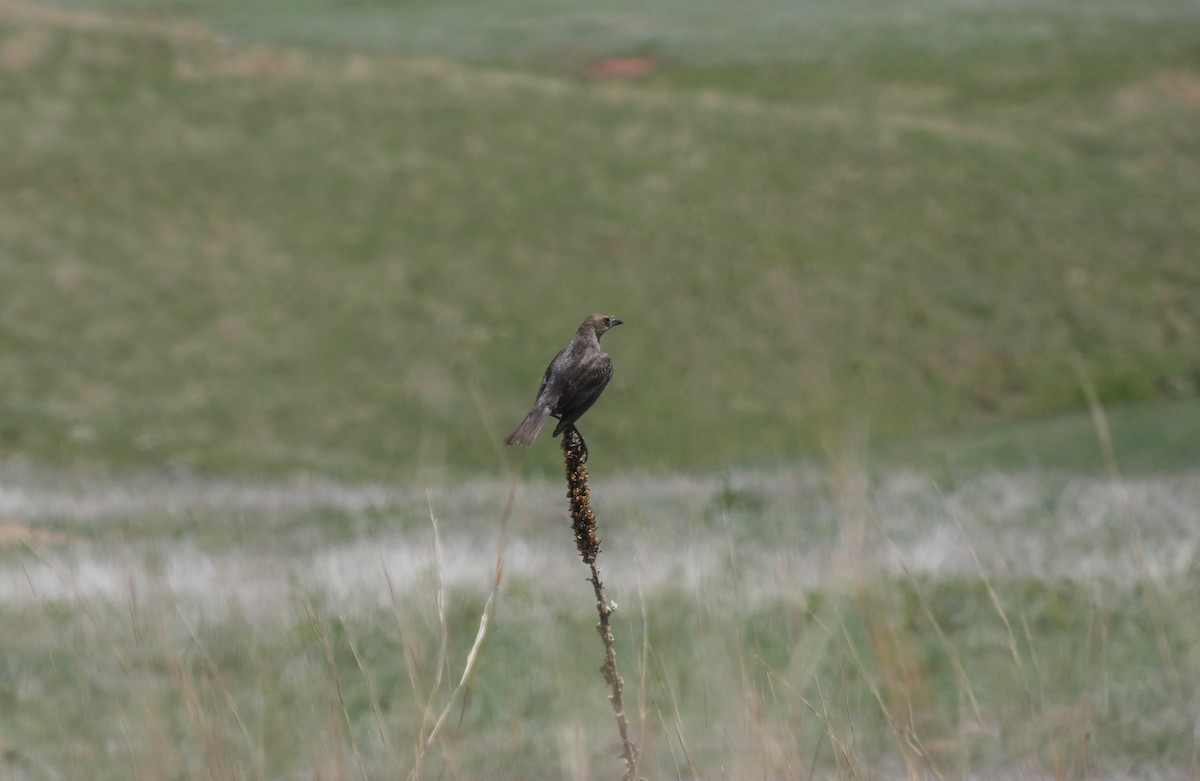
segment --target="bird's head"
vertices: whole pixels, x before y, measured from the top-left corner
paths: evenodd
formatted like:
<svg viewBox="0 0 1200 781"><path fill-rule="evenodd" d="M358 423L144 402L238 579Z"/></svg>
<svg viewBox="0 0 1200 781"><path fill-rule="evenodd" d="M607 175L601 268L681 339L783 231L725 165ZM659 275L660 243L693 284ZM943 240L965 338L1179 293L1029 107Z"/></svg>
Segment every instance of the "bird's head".
<svg viewBox="0 0 1200 781"><path fill-rule="evenodd" d="M603 313L594 313L585 320L583 326L589 328L594 331L597 337L599 337L613 327L622 324L623 321L614 316Z"/></svg>

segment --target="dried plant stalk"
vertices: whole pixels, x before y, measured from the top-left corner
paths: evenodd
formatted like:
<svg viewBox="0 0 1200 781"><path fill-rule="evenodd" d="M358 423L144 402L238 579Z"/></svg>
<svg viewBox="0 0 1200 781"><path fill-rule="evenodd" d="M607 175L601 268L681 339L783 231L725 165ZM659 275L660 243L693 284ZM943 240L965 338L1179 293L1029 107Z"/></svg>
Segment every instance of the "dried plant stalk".
<svg viewBox="0 0 1200 781"><path fill-rule="evenodd" d="M597 602L599 621L597 628L605 648L605 660L600 670L611 691L610 699L621 740L626 769L624 778L628 781L636 780L637 748L629 736L628 723L623 704L623 681L617 669L615 644L609 620L614 609L606 598L598 567L595 562L600 549L600 540L596 530L596 517L590 506L590 492L586 465L588 454L586 443L576 428L572 425L563 434L562 445L565 461L572 526L578 551L582 559L590 568L592 584Z"/></svg>

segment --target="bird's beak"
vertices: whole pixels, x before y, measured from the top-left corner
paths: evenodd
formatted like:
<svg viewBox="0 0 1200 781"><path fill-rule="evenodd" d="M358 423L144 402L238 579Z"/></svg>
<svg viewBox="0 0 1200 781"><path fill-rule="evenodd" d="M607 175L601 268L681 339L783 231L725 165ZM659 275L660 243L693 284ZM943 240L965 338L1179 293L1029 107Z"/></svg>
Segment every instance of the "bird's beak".
<svg viewBox="0 0 1200 781"><path fill-rule="evenodd" d="M616 326L622 324L623 322L621 319L614 317L612 321L612 326Z"/></svg>

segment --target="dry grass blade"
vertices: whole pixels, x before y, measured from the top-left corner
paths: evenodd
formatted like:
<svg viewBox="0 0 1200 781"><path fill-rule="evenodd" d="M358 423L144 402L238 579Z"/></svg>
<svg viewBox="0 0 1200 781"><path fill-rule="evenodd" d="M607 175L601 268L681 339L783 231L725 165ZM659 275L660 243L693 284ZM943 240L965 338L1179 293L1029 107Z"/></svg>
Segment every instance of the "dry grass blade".
<svg viewBox="0 0 1200 781"><path fill-rule="evenodd" d="M304 608L314 634L320 640L331 679L336 693L341 719L341 724L345 729L344 739L348 742L361 778L366 781L369 777L358 741L354 738L353 723L336 657L332 636L312 602L306 598Z"/></svg>
<svg viewBox="0 0 1200 781"><path fill-rule="evenodd" d="M660 687L669 705L670 729L674 734L687 769L688 776L695 781L700 778L698 768L693 760L683 728L677 694L674 688L669 683L667 667L661 657L656 654L661 680ZM674 750L672 748L671 755L676 765L676 775L682 779L683 775L680 771ZM660 721L666 729L667 725L661 706L657 710Z"/></svg>
<svg viewBox="0 0 1200 781"><path fill-rule="evenodd" d="M958 683L965 694L977 724L982 727L984 723L982 712L967 672L960 655L950 641L940 622L935 615L918 581L903 559L902 552L890 534L880 527L882 533L893 553L895 560L909 582L918 601L922 614L933 629L946 654Z"/></svg>
<svg viewBox="0 0 1200 781"><path fill-rule="evenodd" d="M968 542L966 548L971 558L992 608L1002 623L1007 637L1008 649L1027 701L1032 704L1035 699L1010 619L994 587L992 580L979 556L975 547L969 543L969 536L957 514L951 513L951 517L959 531Z"/></svg>
<svg viewBox="0 0 1200 781"><path fill-rule="evenodd" d="M1094 383L1090 377L1082 356L1077 353L1072 356L1072 366L1085 398L1109 476L1117 487L1121 505L1129 507L1130 501L1116 458L1114 442L1107 415L1101 402ZM1156 643L1164 667L1176 687L1180 685L1179 674L1165 629L1164 609L1159 603L1155 588L1147 592L1147 603L1152 619ZM1141 526L1134 514L1129 513L1134 530L1133 545L1134 558L1141 576L1146 582L1158 585L1147 563Z"/></svg>
<svg viewBox="0 0 1200 781"><path fill-rule="evenodd" d="M515 488L509 494L501 522L501 535L494 568L492 589L482 610L475 639L467 655L461 675L429 732L418 742L416 763L409 778L418 779L423 777L424 757L428 750L439 737L456 705L464 702L477 670L483 649L493 620L503 576L508 524L515 498ZM438 677L431 690L426 712L428 718L434 697L440 688L442 673L448 664L448 629L445 614L445 600L441 572L442 568L441 547L436 518L433 512L431 498L427 497L430 507L430 520L434 530L438 587L438 615L441 626L442 638Z"/></svg>
<svg viewBox="0 0 1200 781"><path fill-rule="evenodd" d="M347 645L362 676L371 709L376 721L377 730L390 764L394 766L396 762L396 754L389 736L380 701L376 684L358 649L358 644L351 635L347 634Z"/></svg>

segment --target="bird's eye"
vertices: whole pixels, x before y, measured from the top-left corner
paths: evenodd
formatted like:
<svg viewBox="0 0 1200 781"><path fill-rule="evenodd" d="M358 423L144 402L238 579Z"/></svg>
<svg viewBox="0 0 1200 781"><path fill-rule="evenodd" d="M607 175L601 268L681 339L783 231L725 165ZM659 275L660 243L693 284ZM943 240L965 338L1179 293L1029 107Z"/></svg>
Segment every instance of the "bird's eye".
<svg viewBox="0 0 1200 781"><path fill-rule="evenodd" d="M606 317L605 320L605 324L611 326L613 322L613 318L611 317Z"/></svg>

